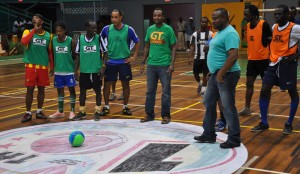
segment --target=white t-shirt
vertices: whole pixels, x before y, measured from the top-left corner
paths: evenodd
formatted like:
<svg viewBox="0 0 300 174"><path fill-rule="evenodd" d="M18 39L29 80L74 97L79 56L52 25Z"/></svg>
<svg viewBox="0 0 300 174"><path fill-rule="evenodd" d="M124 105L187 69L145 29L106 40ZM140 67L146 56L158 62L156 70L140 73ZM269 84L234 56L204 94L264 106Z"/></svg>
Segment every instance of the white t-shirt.
<svg viewBox="0 0 300 174"><path fill-rule="evenodd" d="M23 22L19 21L21 22L15 21L14 20L13 27L13 32L16 33L17 32L19 27L21 27L20 31L21 30L22 32L23 29L22 24L23 26Z"/></svg>

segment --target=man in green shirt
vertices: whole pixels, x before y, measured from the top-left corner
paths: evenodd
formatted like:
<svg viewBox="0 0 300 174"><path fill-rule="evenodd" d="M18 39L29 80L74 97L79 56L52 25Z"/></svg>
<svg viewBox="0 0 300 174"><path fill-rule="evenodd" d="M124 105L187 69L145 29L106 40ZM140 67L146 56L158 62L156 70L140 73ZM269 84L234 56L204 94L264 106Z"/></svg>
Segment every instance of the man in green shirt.
<svg viewBox="0 0 300 174"><path fill-rule="evenodd" d="M59 21L55 23L55 28L56 36L52 40L52 44L54 56L54 68L55 74L54 81L54 85L57 89L58 95L58 111L48 117L51 118L59 118L65 116L64 111L64 87L67 86L69 90L70 94L71 112L70 110L69 119L74 119L75 115L74 111L75 107L76 94L75 90L76 82L74 75L74 71L75 67L73 58L72 57L72 38L66 35L66 25L63 21Z"/></svg>
<svg viewBox="0 0 300 174"><path fill-rule="evenodd" d="M50 33L46 31L42 28L43 20L43 16L39 14L35 14L32 21L34 26L33 30L25 30L22 37L21 42L24 45L26 45L26 49L23 61L24 61L26 69L25 74L25 86L27 87L26 98L26 108L27 110L21 121L22 123L30 121L32 118L31 108L33 100L33 94L36 85L38 89L37 102L38 100L38 108L36 114L36 119L48 119L42 111L45 95L45 87L50 85L48 73L48 66L50 63L50 70L51 77L53 74L53 57L51 45L51 39L52 37Z"/></svg>
<svg viewBox="0 0 300 174"><path fill-rule="evenodd" d="M171 102L171 78L174 71L174 67L176 50L176 37L174 32L172 28L167 24L163 23L164 19L164 11L160 8L156 8L153 12L153 19L155 24L149 27L146 35L145 40L146 44L144 48L144 53L143 60L141 64L141 75L144 71L145 62L148 58L147 73L147 86L146 101L145 108L146 116L139 121L142 122L146 122L154 120L155 116L154 109L155 104L156 92L159 79L162 85L161 108L162 124L168 124L171 120L170 110Z"/></svg>
<svg viewBox="0 0 300 174"><path fill-rule="evenodd" d="M85 23L86 35L80 35L76 48L76 53L77 53L75 62L76 74L78 78L78 74L77 72L80 65L80 76L79 81L80 91L80 95L79 99L80 103L80 112L72 120L81 120L86 118L85 104L86 98L86 91L91 88L95 91L96 97L96 101L95 112L94 116L96 121L100 121L101 111L101 97L102 99L101 91L102 81L104 69L102 62L101 55L101 50L104 54L104 58L106 55L106 50L98 34L96 34L97 30L97 26L95 22L91 20L87 20Z"/></svg>
<svg viewBox="0 0 300 174"><path fill-rule="evenodd" d="M104 27L101 32L101 37L104 42L107 43L108 60L104 59L105 66L104 87L103 91L104 95L105 105L102 110L101 115L105 115L110 113L109 99L110 91L110 86L119 78L122 84L123 93L124 97L123 104L123 109L122 113L125 115L132 115L132 113L128 106L128 104L130 93L130 80L132 80L132 74L131 67L130 63L135 60L137 56L140 43L139 44L139 39L134 30L131 26L122 23L124 13L120 10L116 9L111 12L111 20L112 24ZM132 41L134 44L133 48L134 52L131 57L130 49Z"/></svg>

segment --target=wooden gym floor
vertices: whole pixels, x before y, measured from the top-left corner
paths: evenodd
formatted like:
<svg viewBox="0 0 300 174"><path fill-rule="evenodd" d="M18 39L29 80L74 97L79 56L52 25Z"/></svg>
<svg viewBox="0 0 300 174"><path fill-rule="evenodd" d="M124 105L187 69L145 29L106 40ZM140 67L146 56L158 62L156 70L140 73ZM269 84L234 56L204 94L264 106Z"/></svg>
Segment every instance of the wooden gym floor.
<svg viewBox="0 0 300 174"><path fill-rule="evenodd" d="M259 173L300 173L300 110L298 109L293 123L294 129L294 133L287 136L281 133L289 113L289 106L290 100L287 92L280 92L277 87L273 87L269 111L269 118L270 130L259 133L253 133L249 130L260 122L258 100L262 80L258 79L255 84L255 91L253 96L251 105L252 115L248 116L240 117L242 143L246 146L249 154L247 162L236 173L250 174ZM36 91L32 107L33 115L33 120L27 123L21 123L20 121L25 111L25 99L26 89L24 86L24 64L20 64L4 65L0 66L0 131L29 126L57 122L68 121L68 118L41 120L36 120L34 115L37 106L36 99ZM191 72L192 68L188 63L187 53L178 53L175 66L175 70L172 80L172 102L171 109L172 121L202 126L202 123L205 110L200 98L196 93L197 83L195 82ZM123 102L117 100L110 102L111 113L102 119L126 118L139 119L145 116L144 108L146 89L146 75L139 75L139 59L132 65L134 78L131 82L131 92L129 106L133 112L133 116L124 116L121 114ZM238 110L242 109L244 105L246 84L245 86L245 68L247 62L244 58L239 60L242 70L242 76L237 86L236 99L236 105ZM57 109L57 92L52 83L51 86L47 87L45 101L43 109L46 115L54 113ZM93 115L95 103L95 96L93 91L88 91L86 106L88 115L88 119L93 119ZM159 85L157 93L156 104L155 108L156 114L156 119L160 119L161 101L160 102L161 86ZM65 89L65 112L67 116L70 109L68 97L68 90ZM121 85L118 81L116 91L118 96L121 92ZM79 89L77 85L77 92L76 113L79 107L78 100ZM50 81L53 82L53 77Z"/></svg>

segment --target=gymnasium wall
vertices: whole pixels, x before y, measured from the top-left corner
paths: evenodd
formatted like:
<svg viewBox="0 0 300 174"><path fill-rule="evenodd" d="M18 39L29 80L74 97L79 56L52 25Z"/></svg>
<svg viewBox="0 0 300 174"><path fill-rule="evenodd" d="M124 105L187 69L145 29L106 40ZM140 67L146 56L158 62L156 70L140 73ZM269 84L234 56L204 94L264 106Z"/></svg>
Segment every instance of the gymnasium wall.
<svg viewBox="0 0 300 174"><path fill-rule="evenodd" d="M144 26L144 18L152 15L152 11L147 11L144 17L144 9L148 9L145 7L161 7L166 9L166 15L172 19L172 23L175 25L179 16L183 16L186 21L189 16L194 17L196 28L199 28L199 22L202 12L202 4L210 4L226 2L240 2L240 0L200 0L173 0L169 3L165 3L164 0L131 0L121 1L115 0L117 1L107 1L95 2L95 6L101 9L95 17L96 21L99 20L99 16L104 15L110 16L112 10L117 8L124 11L125 15L123 22L128 24L132 26L136 31L139 37L143 40L145 35ZM59 8L57 11L57 16L66 21L69 29L69 31L73 31L84 30L83 24L85 20L89 18L94 20L94 16L92 13L86 14L62 14L62 12ZM77 2L75 3L64 3L64 8L73 8L78 7L85 8L89 8L93 7L93 2ZM278 5L283 3L283 0L266 0L265 8L274 8ZM265 18L270 24L270 25L274 24L273 12L265 13ZM289 6L297 6L298 0L285 0L284 3ZM186 3L186 8L182 8L182 4L184 6ZM149 19L151 23L152 19ZM143 47L143 42L141 46Z"/></svg>
<svg viewBox="0 0 300 174"><path fill-rule="evenodd" d="M298 5L298 0L283 0L285 1L281 0L266 0L265 3L265 8L268 9L272 9L281 4L284 4L288 6L289 7L293 6L297 7ZM266 13L265 14L264 19L268 21L271 27L275 22L273 12L268 12ZM299 17L300 16L299 13L297 17Z"/></svg>

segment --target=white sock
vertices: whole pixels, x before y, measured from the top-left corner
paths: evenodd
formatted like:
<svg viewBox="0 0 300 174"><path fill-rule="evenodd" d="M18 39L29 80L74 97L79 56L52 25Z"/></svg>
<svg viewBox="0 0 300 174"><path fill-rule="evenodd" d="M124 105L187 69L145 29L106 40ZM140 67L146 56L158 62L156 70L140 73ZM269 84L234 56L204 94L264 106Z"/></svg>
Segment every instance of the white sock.
<svg viewBox="0 0 300 174"><path fill-rule="evenodd" d="M32 115L31 111L27 111L24 113L28 113L28 114Z"/></svg>
<svg viewBox="0 0 300 174"><path fill-rule="evenodd" d="M110 109L109 105L105 105L106 108L109 109Z"/></svg>
<svg viewBox="0 0 300 174"><path fill-rule="evenodd" d="M38 110L37 108L37 113L39 113L43 110L39 108Z"/></svg>
<svg viewBox="0 0 300 174"><path fill-rule="evenodd" d="M123 105L123 109L127 108L128 106L127 105Z"/></svg>

